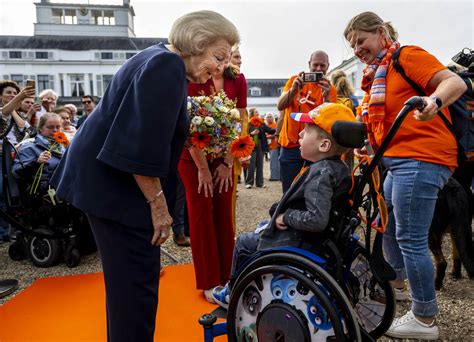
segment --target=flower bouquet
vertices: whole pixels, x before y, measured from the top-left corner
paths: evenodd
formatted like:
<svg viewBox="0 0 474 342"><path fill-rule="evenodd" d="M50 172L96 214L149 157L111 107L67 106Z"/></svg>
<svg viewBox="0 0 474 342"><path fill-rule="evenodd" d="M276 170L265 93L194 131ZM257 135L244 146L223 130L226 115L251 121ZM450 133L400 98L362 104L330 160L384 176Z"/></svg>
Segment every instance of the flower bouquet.
<svg viewBox="0 0 474 342"><path fill-rule="evenodd" d="M66 148L70 143L67 137L64 132L58 131L53 135L54 141L50 141L50 145L47 151L51 152L52 151L58 153L62 153L62 147ZM42 174L45 163L41 163L35 175L32 183L30 189L30 194L36 194L39 185L41 181Z"/></svg>
<svg viewBox="0 0 474 342"><path fill-rule="evenodd" d="M191 120L189 142L193 146L200 149L205 153L207 158L211 160L225 156L229 149L233 155L240 158L251 154L253 147L253 141L247 139L239 138L239 133L241 132L240 113L235 107L235 102L227 98L224 92L220 91L217 95L208 96L188 97L187 109Z"/></svg>

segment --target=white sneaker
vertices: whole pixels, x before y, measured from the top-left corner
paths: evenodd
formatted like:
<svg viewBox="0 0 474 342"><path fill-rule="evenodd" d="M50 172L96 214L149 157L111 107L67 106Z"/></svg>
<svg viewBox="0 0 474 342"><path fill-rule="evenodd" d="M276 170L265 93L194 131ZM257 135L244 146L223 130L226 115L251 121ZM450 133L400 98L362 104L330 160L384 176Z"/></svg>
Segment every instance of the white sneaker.
<svg viewBox="0 0 474 342"><path fill-rule="evenodd" d="M385 333L387 336L404 339L404 338L411 339L436 340L439 338L439 329L437 325L435 325L435 320L430 324L425 324L418 320L410 310L409 312L400 318L394 320L389 330Z"/></svg>
<svg viewBox="0 0 474 342"><path fill-rule="evenodd" d="M400 289L393 287L396 300L397 301L405 301L409 299L410 298L408 289L405 287Z"/></svg>
<svg viewBox="0 0 474 342"><path fill-rule="evenodd" d="M246 183L245 188L248 189L252 188L252 185L248 184L247 185Z"/></svg>
<svg viewBox="0 0 474 342"><path fill-rule="evenodd" d="M203 291L203 292L205 299L209 302L215 304L214 298L213 298L212 294L213 288L206 290Z"/></svg>

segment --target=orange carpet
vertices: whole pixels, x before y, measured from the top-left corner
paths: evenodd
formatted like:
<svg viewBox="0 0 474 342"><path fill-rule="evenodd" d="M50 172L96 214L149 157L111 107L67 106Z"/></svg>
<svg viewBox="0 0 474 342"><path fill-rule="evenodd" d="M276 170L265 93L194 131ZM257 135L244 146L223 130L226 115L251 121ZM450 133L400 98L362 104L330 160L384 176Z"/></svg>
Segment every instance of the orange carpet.
<svg viewBox="0 0 474 342"><path fill-rule="evenodd" d="M105 300L105 293L102 273L92 274L46 278L37 280L28 288L0 307L0 342L47 342L106 341ZM182 341L203 341L203 330L197 321L201 314L213 311L217 307L209 303L202 297L202 292L195 289L194 269L192 265L165 266L165 271L160 281L159 302L155 336L155 341L171 342ZM227 341L226 337L222 336L214 340L219 342Z"/></svg>

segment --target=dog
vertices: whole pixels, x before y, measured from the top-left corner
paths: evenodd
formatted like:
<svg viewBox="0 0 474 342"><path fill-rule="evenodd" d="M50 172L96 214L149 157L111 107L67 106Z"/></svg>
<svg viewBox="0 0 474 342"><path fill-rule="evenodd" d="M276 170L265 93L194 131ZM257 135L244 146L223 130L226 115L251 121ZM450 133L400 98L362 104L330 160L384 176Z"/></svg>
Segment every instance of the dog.
<svg viewBox="0 0 474 342"><path fill-rule="evenodd" d="M439 193L432 222L429 233L429 247L434 257L436 266L435 285L436 290L440 290L442 287L447 264L442 251L442 243L443 237L448 231L451 235L453 263L452 274L456 279L461 278L461 263L463 264L470 279L474 279L474 250L472 237L471 216L467 194L460 184L452 177L451 177L445 186Z"/></svg>

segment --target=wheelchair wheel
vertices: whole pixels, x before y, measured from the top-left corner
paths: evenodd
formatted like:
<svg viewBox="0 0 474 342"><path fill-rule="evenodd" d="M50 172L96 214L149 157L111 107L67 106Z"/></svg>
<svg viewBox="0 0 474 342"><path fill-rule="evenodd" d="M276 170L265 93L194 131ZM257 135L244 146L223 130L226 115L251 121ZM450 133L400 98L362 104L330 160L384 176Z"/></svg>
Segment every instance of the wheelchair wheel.
<svg viewBox="0 0 474 342"><path fill-rule="evenodd" d="M235 281L230 300L232 303L236 287L241 283L248 273L268 265L284 266L293 270L299 273L316 285L321 290L325 293L325 297L329 297L331 302L339 316L339 320L343 322L343 327L345 334L342 340L353 341L360 341L361 337L359 325L356 314L350 301L336 281L320 266L311 260L298 254L286 252L276 252L263 255L253 261L242 270ZM231 323L228 318L228 324Z"/></svg>
<svg viewBox="0 0 474 342"><path fill-rule="evenodd" d="M57 263L61 250L60 242L56 239L52 239L34 236L29 239L28 248L28 254L33 264L39 267L49 267L54 265ZM40 228L35 231L44 234L54 234L50 229Z"/></svg>
<svg viewBox="0 0 474 342"><path fill-rule="evenodd" d="M25 259L27 255L27 252L25 244L21 241L16 241L10 245L8 251L9 256L12 260L17 261L19 261Z"/></svg>
<svg viewBox="0 0 474 342"><path fill-rule="evenodd" d="M229 337L230 341L308 341L323 341L332 336L338 341L346 341L340 316L330 298L323 289L302 273L290 267L276 265L278 266L264 266L248 273L236 286L233 290L234 294L229 304L227 319Z"/></svg>
<svg viewBox="0 0 474 342"><path fill-rule="evenodd" d="M73 268L78 266L80 262L81 257L80 253L78 249L71 246L69 246L66 250L64 254L64 259L66 264L69 268Z"/></svg>
<svg viewBox="0 0 474 342"><path fill-rule="evenodd" d="M372 273L366 249L359 243L359 246L355 248L350 268L349 278L347 284L348 291L361 325L369 335L376 339L382 336L388 329L393 321L396 309L396 303L393 289L389 281L379 282Z"/></svg>

